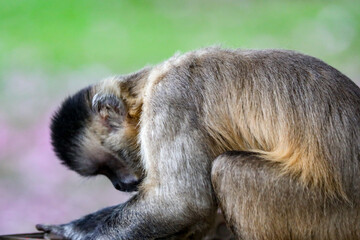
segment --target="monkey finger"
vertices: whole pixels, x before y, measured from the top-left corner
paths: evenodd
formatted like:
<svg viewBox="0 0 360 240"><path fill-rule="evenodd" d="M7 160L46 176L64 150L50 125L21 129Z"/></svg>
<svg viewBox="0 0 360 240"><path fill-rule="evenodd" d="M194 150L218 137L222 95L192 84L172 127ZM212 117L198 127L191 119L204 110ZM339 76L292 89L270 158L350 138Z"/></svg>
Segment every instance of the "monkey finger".
<svg viewBox="0 0 360 240"><path fill-rule="evenodd" d="M37 230L42 231L46 233L52 233L58 235L63 235L63 227L62 227L59 225L49 225L41 224L37 224L36 227Z"/></svg>
<svg viewBox="0 0 360 240"><path fill-rule="evenodd" d="M92 100L92 107L93 111L98 112L99 112L103 109L115 111L117 114L122 108L122 104L119 98L112 94L95 94L95 95Z"/></svg>
<svg viewBox="0 0 360 240"><path fill-rule="evenodd" d="M39 224L35 224L37 225L35 226L37 230L46 232L50 232L50 225Z"/></svg>

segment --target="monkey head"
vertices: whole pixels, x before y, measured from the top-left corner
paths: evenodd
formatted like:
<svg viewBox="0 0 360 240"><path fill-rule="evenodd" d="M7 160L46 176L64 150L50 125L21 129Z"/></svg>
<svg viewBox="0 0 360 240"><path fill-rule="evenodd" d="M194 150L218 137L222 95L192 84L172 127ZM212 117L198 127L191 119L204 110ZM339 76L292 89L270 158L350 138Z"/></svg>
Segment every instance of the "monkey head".
<svg viewBox="0 0 360 240"><path fill-rule="evenodd" d="M83 176L87 176L104 175L109 178L115 188L121 191L136 191L139 184L142 178L142 172L138 165L139 161L138 148L135 136L137 131L127 126L128 121L125 121L127 116L127 109L124 103L119 97L112 94L105 94L97 93L97 86L91 86L81 90L74 95L67 98L53 116L51 126L51 137L54 150L56 154L63 164Z"/></svg>

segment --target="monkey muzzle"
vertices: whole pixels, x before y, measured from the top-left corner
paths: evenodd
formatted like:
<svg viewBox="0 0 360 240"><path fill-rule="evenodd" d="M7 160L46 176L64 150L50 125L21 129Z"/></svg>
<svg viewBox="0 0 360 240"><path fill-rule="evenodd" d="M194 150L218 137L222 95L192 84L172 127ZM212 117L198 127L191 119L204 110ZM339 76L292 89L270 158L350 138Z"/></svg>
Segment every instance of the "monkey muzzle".
<svg viewBox="0 0 360 240"><path fill-rule="evenodd" d="M138 186L141 182L143 180L138 178L134 175L130 175L126 176L121 176L120 178L116 177L109 178L115 188L120 191L127 192L131 192L136 191L138 190Z"/></svg>

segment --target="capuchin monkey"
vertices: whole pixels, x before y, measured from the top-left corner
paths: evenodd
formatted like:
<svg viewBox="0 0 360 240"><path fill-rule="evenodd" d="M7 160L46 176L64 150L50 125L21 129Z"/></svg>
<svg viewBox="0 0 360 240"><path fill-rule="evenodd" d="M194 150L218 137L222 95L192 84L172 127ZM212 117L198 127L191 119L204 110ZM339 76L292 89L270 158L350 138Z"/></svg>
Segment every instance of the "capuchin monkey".
<svg viewBox="0 0 360 240"><path fill-rule="evenodd" d="M103 174L109 177L116 188L125 191L139 190L136 194L125 203L103 209L66 224L58 225L37 225L37 229L72 239L200 239L214 220L218 206L223 211L227 224L238 239L360 239L360 89L348 78L334 68L315 58L291 51L279 50L231 50L216 48L206 48L181 55L177 55L158 65L145 68L133 74L109 78L82 90L65 100L53 118L51 127L54 150L65 165L84 176Z"/></svg>

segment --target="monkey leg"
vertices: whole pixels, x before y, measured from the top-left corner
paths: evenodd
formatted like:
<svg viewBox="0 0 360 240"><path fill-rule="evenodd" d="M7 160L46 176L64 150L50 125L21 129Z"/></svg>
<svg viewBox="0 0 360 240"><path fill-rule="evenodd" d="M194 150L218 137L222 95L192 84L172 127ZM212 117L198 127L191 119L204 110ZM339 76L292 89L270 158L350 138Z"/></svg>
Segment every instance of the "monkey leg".
<svg viewBox="0 0 360 240"><path fill-rule="evenodd" d="M279 166L275 163L267 161L252 153L246 152L228 152L217 157L213 164L211 178L215 193L220 206L224 213L228 225L239 239L340 239L360 239L360 207L359 200L355 200L351 203L327 197L317 188L309 188L298 182L296 178L281 174ZM353 199L360 198L359 187L354 187Z"/></svg>

